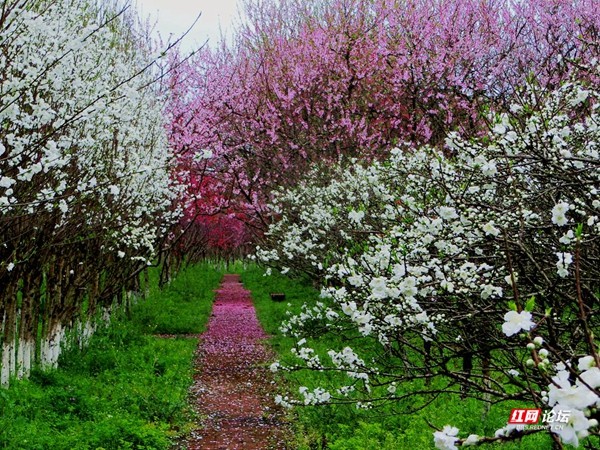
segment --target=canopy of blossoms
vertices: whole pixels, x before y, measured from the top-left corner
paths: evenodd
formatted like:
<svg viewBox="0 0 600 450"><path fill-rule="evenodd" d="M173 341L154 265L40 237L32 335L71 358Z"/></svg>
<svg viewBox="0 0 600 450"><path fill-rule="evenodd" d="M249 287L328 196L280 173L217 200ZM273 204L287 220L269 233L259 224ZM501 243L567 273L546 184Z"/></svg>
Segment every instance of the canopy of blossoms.
<svg viewBox="0 0 600 450"><path fill-rule="evenodd" d="M354 401L363 405L413 396L417 403L433 393L428 383L439 378L447 383L440 391L500 402L517 397L539 407L573 411L572 420L557 433L564 443L578 444L578 440L598 431L595 409L599 405L600 363L593 330L598 330L598 294L600 275L596 260L600 253L600 138L599 91L578 83L567 83L551 93L529 85L507 112L493 117L494 128L484 138L467 140L452 132L444 143L457 157L447 158L441 150L426 146L397 148L388 159L366 165L353 160L337 169L332 180L326 181L312 172L299 187L280 191L272 207L279 219L270 226L263 246L257 251L260 260L283 271L305 272L323 283L322 302L285 321L281 330L299 339L295 352L297 365L274 364L272 369L337 371L347 375L346 384L300 390L300 398L282 397L279 402L286 405ZM372 361L362 357L360 347L331 348L326 358L315 353L310 341L329 331L346 337L350 343L356 335L372 341L380 357ZM459 438L459 431L450 427L436 433L436 447L444 449L479 440ZM510 427L483 441L517 439L523 432Z"/></svg>

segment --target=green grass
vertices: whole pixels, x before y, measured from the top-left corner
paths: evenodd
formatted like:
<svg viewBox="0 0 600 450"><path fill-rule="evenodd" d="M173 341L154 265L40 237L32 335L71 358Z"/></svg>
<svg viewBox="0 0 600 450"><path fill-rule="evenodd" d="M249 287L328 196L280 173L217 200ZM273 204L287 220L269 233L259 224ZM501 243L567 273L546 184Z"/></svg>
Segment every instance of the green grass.
<svg viewBox="0 0 600 450"><path fill-rule="evenodd" d="M188 396L188 388L192 381L192 359L198 340L183 336L202 332L208 319L214 293L224 271L206 264L192 267L184 271L162 291L152 287L149 298L138 303L129 314L115 319L110 326L97 332L86 349L64 352L58 370L47 372L34 371L30 380L14 382L8 391L0 389L0 448L14 450L97 449L116 450L124 449L147 450L171 449L175 441L194 426ZM371 410L360 410L350 404L295 408L289 415L295 423L297 449L370 450L434 449L432 431L427 421L439 426L450 424L459 427L462 436L472 433L489 435L505 424L511 405L498 405L483 421L482 406L475 401L446 396L438 398L429 408L413 414L397 414L388 406ZM306 282L277 275L262 277L263 271L255 266L245 268L238 264L228 269L241 273L246 288L252 291L259 319L272 338L271 344L284 360L292 361L289 352L297 340L280 335L279 328L288 311L298 312L303 302L314 303L319 300L318 292ZM335 382L336 374L302 371L277 375L282 389L297 392L299 386L315 387ZM543 450L552 448L546 435L536 435L518 443L486 446L493 449ZM336 335L320 332L309 342L320 353L347 345ZM270 292L285 292L286 301L272 302ZM171 339L158 338L156 334L182 335ZM152 273L150 285L155 286L157 273ZM361 346L361 341L353 341L352 346Z"/></svg>
<svg viewBox="0 0 600 450"><path fill-rule="evenodd" d="M471 433L493 436L495 430L505 426L512 407L529 407L525 405L495 405L484 419L483 405L472 399L461 399L447 395L438 397L427 409L411 414L398 414L399 407L393 408L389 405L368 410L358 409L353 405L338 405L298 407L293 410L293 418L296 425L296 444L298 449L375 450L434 449L433 431L428 422L441 427L448 424L459 427L462 438ZM304 301L312 305L319 300L319 293L307 281L293 280L275 273L268 277L264 277L262 268L251 267L242 274L242 279L247 289L251 290L259 319L268 333L272 336L271 343L283 362L295 360L288 353L298 339L283 337L278 329L288 310L296 314ZM313 371L301 371L279 374L282 389L296 394L300 386L314 387L330 385L340 375ZM544 450L552 447L550 438L544 434L536 434L516 443L487 445L483 448L514 450ZM341 349L348 344L332 333L324 332L307 341L327 362L326 351L331 348ZM271 301L270 292L285 292L286 300L280 303ZM362 346L358 338L351 343L354 348ZM404 386L404 392L410 391L410 386Z"/></svg>
<svg viewBox="0 0 600 450"><path fill-rule="evenodd" d="M182 338L168 339L154 337L153 333L184 334L201 332L206 324L214 295L213 291L218 285L222 273L207 265L198 265L185 270L163 292L152 289L149 299L140 301L131 311L131 321L124 314L114 319L109 327L98 330L85 349L69 351L60 356L59 369L47 372L34 371L29 380L14 381L9 389L0 389L0 448L14 450L100 449L113 450L125 449L148 450L169 449L176 438L190 429L192 416L188 400L188 389L192 382L193 368L193 355L198 343L197 339Z"/></svg>
<svg viewBox="0 0 600 450"><path fill-rule="evenodd" d="M132 320L141 327L144 332L152 334L192 334L202 332L206 326L212 306L213 292L218 286L223 276L223 270L208 264L201 264L181 271L173 282L161 291L156 287L158 282L158 272L151 273L150 282L150 294L148 298L134 308Z"/></svg>

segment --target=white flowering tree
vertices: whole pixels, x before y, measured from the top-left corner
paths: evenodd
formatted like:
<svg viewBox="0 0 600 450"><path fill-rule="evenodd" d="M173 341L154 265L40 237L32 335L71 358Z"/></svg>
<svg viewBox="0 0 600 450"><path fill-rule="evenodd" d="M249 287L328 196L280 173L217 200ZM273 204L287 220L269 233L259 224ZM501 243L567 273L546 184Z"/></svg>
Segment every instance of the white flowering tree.
<svg viewBox="0 0 600 450"><path fill-rule="evenodd" d="M66 329L78 328L83 340L94 330L92 319L101 311L108 311L129 290L133 289L138 274L154 255L156 243L177 213L171 208L178 191L169 174L170 155L162 116L163 98L156 84L151 49L133 15L117 2L101 5L93 0L24 1L8 0L1 7L0 30L0 314L2 343L2 384L7 384L11 375L26 376L36 359L43 366L55 366Z"/></svg>
<svg viewBox="0 0 600 450"><path fill-rule="evenodd" d="M265 263L285 271L298 270L323 280L323 301L284 322L281 330L300 339L294 351L297 365L273 364L273 370L315 369L346 374L346 384L300 390L300 397L278 397L285 405L356 401L364 405L385 401L399 403L408 398L416 410L441 392L478 398L487 404L515 400L540 408L572 412L563 428L551 431L557 446L574 444L591 434L598 435L600 364L594 330L599 330L600 254L600 116L597 90L572 82L550 93L530 85L510 111L492 118L493 129L485 139L467 141L450 134L443 149L409 147L393 151L389 159L366 167L339 168L333 181L309 181L280 195L273 209L279 218L272 226L257 256ZM460 437L459 430L449 425L434 434L437 449L452 449L458 446L517 439L540 430L520 430L511 425L488 437ZM330 349L327 356L315 354L310 341L328 330L354 343L359 335L378 355L373 361L361 355L361 345Z"/></svg>

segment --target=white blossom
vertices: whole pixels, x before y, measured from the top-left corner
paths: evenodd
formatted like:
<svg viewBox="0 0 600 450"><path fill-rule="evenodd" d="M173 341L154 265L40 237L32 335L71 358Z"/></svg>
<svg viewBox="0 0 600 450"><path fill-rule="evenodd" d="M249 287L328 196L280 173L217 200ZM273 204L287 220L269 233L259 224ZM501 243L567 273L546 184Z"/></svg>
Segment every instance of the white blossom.
<svg viewBox="0 0 600 450"><path fill-rule="evenodd" d="M360 224L365 215L364 211L356 211L352 210L348 215L349 219L357 224Z"/></svg>
<svg viewBox="0 0 600 450"><path fill-rule="evenodd" d="M479 441L480 440L479 436L475 434L472 434L467 437L467 438L463 443L462 445L465 446L469 446L476 445Z"/></svg>
<svg viewBox="0 0 600 450"><path fill-rule="evenodd" d="M456 427L453 427L449 425L445 425L442 431L437 431L433 433L434 437L434 444L437 449L442 450L457 450L456 443L458 440L457 436L459 431Z"/></svg>
<svg viewBox="0 0 600 450"><path fill-rule="evenodd" d="M521 311L520 313L511 310L504 315L505 322L502 326L502 330L506 336L510 337L522 331L528 331L536 325L532 320L532 316L530 312L526 311Z"/></svg>
<svg viewBox="0 0 600 450"><path fill-rule="evenodd" d="M557 268L557 272L560 277L564 277L568 276L568 268L573 261L573 257L572 254L563 252L556 253L558 260L556 264Z"/></svg>
<svg viewBox="0 0 600 450"><path fill-rule="evenodd" d="M560 202L553 207L552 212L552 222L560 226L564 226L568 223L568 219L566 215L570 208L569 203L564 202Z"/></svg>

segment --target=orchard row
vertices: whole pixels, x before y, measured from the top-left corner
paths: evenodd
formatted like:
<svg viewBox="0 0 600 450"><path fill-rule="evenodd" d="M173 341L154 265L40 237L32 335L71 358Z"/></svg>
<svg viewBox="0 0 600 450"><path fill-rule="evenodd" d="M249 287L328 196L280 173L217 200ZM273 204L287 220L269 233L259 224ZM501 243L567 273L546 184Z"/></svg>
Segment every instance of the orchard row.
<svg viewBox="0 0 600 450"><path fill-rule="evenodd" d="M179 189L170 174L171 156L162 113L165 98L154 81L157 75L149 45L145 45L135 17L117 5L98 6L94 1L13 1L3 2L0 21L0 273L0 314L2 337L2 384L7 384L11 375L26 376L36 361L44 367L56 365L65 334L72 329L80 344L94 331L96 317L109 316L111 309L123 300L127 292L136 290L137 275L155 256L158 243L178 214L174 203Z"/></svg>
<svg viewBox="0 0 600 450"><path fill-rule="evenodd" d="M184 55L170 47L159 52L136 17L118 3L12 0L3 3L0 19L0 315L2 326L2 384L13 375L26 376L32 364L55 366L65 336L80 346L114 307L128 303L145 267L160 258L167 274L182 261L214 255L231 258L247 254L258 242L262 261L285 272L306 274L323 287L323 304L285 322L282 329L298 338L296 369L332 370L348 375L348 382L281 398L282 404L318 404L334 401L401 402L407 385L468 396L492 403L518 399L534 406L573 411L572 421L552 438L571 444L596 433L600 362L593 330L598 328L598 165L599 4L596 0L511 1L283 0L246 2L246 17L232 41ZM373 342L381 351L375 361L361 356L359 347L332 348L326 358L311 351L311 337L325 328ZM520 438L524 433L505 428L490 437L462 436L450 425L435 435L437 448Z"/></svg>

